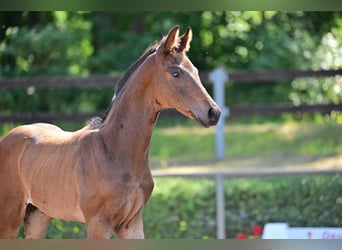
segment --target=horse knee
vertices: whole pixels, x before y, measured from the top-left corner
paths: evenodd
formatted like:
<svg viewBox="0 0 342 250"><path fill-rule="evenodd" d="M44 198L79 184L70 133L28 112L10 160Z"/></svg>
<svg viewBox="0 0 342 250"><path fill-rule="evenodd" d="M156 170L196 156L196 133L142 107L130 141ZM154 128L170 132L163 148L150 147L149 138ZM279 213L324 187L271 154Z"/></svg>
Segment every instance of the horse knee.
<svg viewBox="0 0 342 250"><path fill-rule="evenodd" d="M40 239L45 238L46 231L50 221L52 219L43 213L36 207L30 204L29 204L26 209L26 214L24 219L25 229L25 238L28 239Z"/></svg>
<svg viewBox="0 0 342 250"><path fill-rule="evenodd" d="M97 216L93 218L87 223L87 238L90 239L110 239L113 234L113 229L110 224L110 223L105 220L101 219L101 216Z"/></svg>
<svg viewBox="0 0 342 250"><path fill-rule="evenodd" d="M129 223L128 225L121 227L120 228L116 233L119 238L124 239L144 239L143 222L141 212L141 210Z"/></svg>

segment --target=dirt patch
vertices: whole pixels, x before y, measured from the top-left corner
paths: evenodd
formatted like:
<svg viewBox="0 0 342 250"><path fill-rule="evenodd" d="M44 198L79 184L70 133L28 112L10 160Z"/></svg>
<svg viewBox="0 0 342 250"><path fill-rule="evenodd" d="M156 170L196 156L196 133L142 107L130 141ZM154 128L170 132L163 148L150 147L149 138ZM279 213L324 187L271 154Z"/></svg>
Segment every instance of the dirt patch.
<svg viewBox="0 0 342 250"><path fill-rule="evenodd" d="M330 170L342 172L342 155L328 156L313 156L291 155L281 154L268 157L256 157L236 158L226 159L222 161L205 161L171 162L166 162L166 161L152 164L152 169L156 170L175 171L186 171L190 170L195 171L198 169L198 171L204 170L211 170L215 171L219 169L255 169L256 172L261 168L284 168L288 169L295 168L319 170Z"/></svg>

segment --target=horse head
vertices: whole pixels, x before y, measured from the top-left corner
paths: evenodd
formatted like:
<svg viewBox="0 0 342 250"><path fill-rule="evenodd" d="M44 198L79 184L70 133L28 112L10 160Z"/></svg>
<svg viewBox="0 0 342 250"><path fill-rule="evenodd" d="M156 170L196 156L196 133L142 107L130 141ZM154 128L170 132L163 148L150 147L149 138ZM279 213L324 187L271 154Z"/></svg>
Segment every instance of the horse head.
<svg viewBox="0 0 342 250"><path fill-rule="evenodd" d="M192 32L191 28L187 28L186 32L181 36L179 36L179 27L177 26L169 31L168 35L164 37L156 51L155 58L156 61L155 76L153 80L153 87L155 100L161 109L166 108L174 108L184 115L199 122L206 127L216 125L220 116L220 109L204 88L199 76L197 69L186 55L190 47L190 43L192 39Z"/></svg>

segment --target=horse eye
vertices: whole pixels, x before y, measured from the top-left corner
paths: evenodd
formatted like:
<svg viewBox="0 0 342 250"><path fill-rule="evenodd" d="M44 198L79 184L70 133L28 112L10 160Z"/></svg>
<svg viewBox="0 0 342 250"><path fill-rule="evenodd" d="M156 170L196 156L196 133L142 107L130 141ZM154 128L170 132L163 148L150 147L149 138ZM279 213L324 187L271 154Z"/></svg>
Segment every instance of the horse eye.
<svg viewBox="0 0 342 250"><path fill-rule="evenodd" d="M180 75L179 71L174 71L171 73L173 77L178 78Z"/></svg>

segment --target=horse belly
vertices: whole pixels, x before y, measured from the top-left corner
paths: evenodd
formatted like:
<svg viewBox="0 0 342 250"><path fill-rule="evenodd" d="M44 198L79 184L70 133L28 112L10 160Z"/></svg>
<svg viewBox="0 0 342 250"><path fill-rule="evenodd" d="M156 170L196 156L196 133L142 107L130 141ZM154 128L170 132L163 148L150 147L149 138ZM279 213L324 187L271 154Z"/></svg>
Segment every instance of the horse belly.
<svg viewBox="0 0 342 250"><path fill-rule="evenodd" d="M79 200L77 189L74 184L70 176L67 176L56 173L57 174L45 175L41 175L37 174L32 176L31 183L26 184L28 193L32 204L38 208L44 213L50 217L59 219L77 221L84 222L84 217L79 206L78 200Z"/></svg>
<svg viewBox="0 0 342 250"><path fill-rule="evenodd" d="M56 195L55 191L43 190L43 192L48 192L49 194L44 195L40 195L42 191L32 190L29 193L29 197L27 202L37 207L41 211L45 214L50 217L64 220L84 222L84 217L82 212L79 206L76 201L77 201L77 197L73 195L62 193Z"/></svg>
<svg viewBox="0 0 342 250"><path fill-rule="evenodd" d="M57 149L49 159L42 157L42 156L50 154L52 152L42 152L34 158L24 158L34 151L28 150L24 156L21 165L21 177L29 197L28 202L35 206L45 214L51 217L60 219L84 222L84 217L78 203L79 199L74 172L74 162L66 160L66 157L63 158L63 154ZM58 155L60 159L52 159Z"/></svg>

